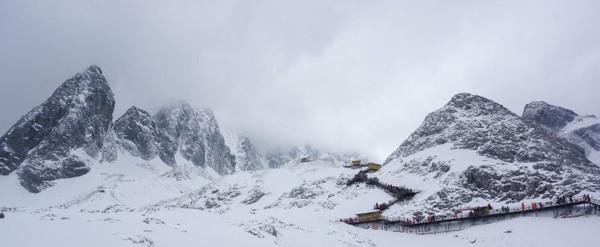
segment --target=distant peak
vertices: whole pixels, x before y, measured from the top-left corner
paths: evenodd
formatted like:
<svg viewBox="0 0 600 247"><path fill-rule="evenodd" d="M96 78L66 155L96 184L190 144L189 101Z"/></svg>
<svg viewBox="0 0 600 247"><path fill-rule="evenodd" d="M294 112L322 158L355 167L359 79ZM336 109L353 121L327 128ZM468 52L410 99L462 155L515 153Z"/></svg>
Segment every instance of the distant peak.
<svg viewBox="0 0 600 247"><path fill-rule="evenodd" d="M527 106L549 106L551 105L544 101L533 101L529 103L528 102Z"/></svg>
<svg viewBox="0 0 600 247"><path fill-rule="evenodd" d="M168 105L163 108L159 111L165 113L170 112L170 114L187 114L185 115L192 114L198 114L212 116L215 114L208 108L197 108L193 106L186 101L184 100L180 100L180 101Z"/></svg>
<svg viewBox="0 0 600 247"><path fill-rule="evenodd" d="M484 108L482 109L494 108L499 107L499 104L491 100L481 96L468 93L459 93L452 97L452 99L446 104L449 106L461 109Z"/></svg>
<svg viewBox="0 0 600 247"><path fill-rule="evenodd" d="M551 112L552 114L556 114L560 112L564 114L570 115L574 117L579 115L573 111L559 106L553 105L543 101L535 101L528 103L524 108L524 116L535 114L548 114L544 112Z"/></svg>
<svg viewBox="0 0 600 247"><path fill-rule="evenodd" d="M578 114L568 109L558 106L552 105L542 101L535 101L527 104L524 108L522 116L525 120L531 121L555 133L556 133L566 126L568 123L573 121L578 115Z"/></svg>
<svg viewBox="0 0 600 247"><path fill-rule="evenodd" d="M126 112L127 115L132 114L140 114L140 113L144 114L148 114L147 112L135 106L133 106L129 108Z"/></svg>
<svg viewBox="0 0 600 247"><path fill-rule="evenodd" d="M85 72L88 73L92 73L102 75L102 71L100 67L97 65L91 65L91 66L87 68Z"/></svg>
<svg viewBox="0 0 600 247"><path fill-rule="evenodd" d="M471 94L469 93L464 92L454 95L450 101L451 102L459 102L476 100L479 101L490 101L490 100L478 95Z"/></svg>
<svg viewBox="0 0 600 247"><path fill-rule="evenodd" d="M454 100L456 99L467 98L475 96L476 95L474 95L470 93L464 92L460 92L462 93L459 93L455 95L454 95L452 99Z"/></svg>
<svg viewBox="0 0 600 247"><path fill-rule="evenodd" d="M524 110L525 111L531 110L535 110L549 108L556 108L556 106L546 103L548 102L542 101L534 101L525 105Z"/></svg>

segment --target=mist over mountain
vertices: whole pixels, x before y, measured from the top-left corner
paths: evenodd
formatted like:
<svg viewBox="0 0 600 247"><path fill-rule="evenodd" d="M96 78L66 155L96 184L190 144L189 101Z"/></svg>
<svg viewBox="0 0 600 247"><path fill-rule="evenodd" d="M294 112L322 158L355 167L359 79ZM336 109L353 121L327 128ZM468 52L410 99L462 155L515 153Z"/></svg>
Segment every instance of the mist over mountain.
<svg viewBox="0 0 600 247"><path fill-rule="evenodd" d="M100 68L94 65L64 82L48 100L25 115L0 139L0 174L7 176L16 171L22 186L29 191L36 193L54 185L54 180L81 176L89 172L93 167L135 157L150 162L157 160L172 169L172 175L177 179L188 179L198 176L210 178L231 174L237 171L249 171L282 166L287 163L296 163L302 158L342 163L354 157L340 155L333 153L323 153L313 148L292 148L288 151L270 151L264 156L257 151L248 137L235 130L222 131L211 109L197 109L185 102L168 105L159 110L155 116L133 105L113 123L113 111L115 103L112 92Z"/></svg>
<svg viewBox="0 0 600 247"><path fill-rule="evenodd" d="M284 146L259 152L250 138L241 131L222 128L211 109L196 108L185 102L166 105L154 115L133 105L113 122L113 94L99 66L92 66L63 83L50 98L21 118L0 140L0 185L6 190L0 210L35 220L53 221L85 218L87 223L114 233L108 239L130 243L153 243L163 230L147 230L149 225L172 226L183 234L200 228L207 218L228 224L218 226L217 232L240 232L239 237L250 242L263 240L298 242L295 238L288 239L288 234L311 235L315 229L335 228L342 232L340 236L327 234L323 239L363 242L362 238L347 234L350 226L337 220L373 209L373 203L393 202L396 197L368 183L348 184L359 174L367 176L363 166L347 166L351 160L361 160L363 164L373 161L361 153L335 153L309 146ZM368 171L370 177L384 186L402 186L415 191L417 195L385 208L384 216L391 219L453 213L455 209L490 203L495 207L535 200L553 200L561 196L600 195L600 167L590 161L598 151L597 118L593 116L580 116L572 111L540 102L527 104L522 118L496 102L477 95L460 92L441 108L429 114L422 123L386 160L381 169ZM129 222L126 230L115 233L112 227L121 224L121 217L143 217ZM172 212L192 221L183 226L184 219L166 215ZM38 210L28 211L31 205L40 205ZM81 227L67 222L66 226Z"/></svg>

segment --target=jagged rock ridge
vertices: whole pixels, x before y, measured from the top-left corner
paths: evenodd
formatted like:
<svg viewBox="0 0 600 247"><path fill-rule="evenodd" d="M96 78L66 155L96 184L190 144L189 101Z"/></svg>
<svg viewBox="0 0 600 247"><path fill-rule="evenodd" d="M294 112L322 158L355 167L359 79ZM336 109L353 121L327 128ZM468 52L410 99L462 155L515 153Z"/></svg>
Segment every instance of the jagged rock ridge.
<svg viewBox="0 0 600 247"><path fill-rule="evenodd" d="M78 176L87 173L90 168L85 162L86 156L97 157L103 145L103 139L112 120L114 105L113 94L100 68L96 66L91 66L87 70L72 77L66 81L42 104L32 110L20 119L5 135L0 138L0 174L7 175L16 170L22 185L31 192L38 192L47 187L51 186L53 180ZM78 154L74 154L74 150L82 150Z"/></svg>
<svg viewBox="0 0 600 247"><path fill-rule="evenodd" d="M158 157L166 164L178 169L177 160L186 161L203 170L209 167L221 175L230 174L235 171L235 159L225 144L214 116L210 110L196 110L186 103L182 103L164 108L155 117L136 107L131 108L113 124L112 117L115 103L112 92L99 66L91 66L85 71L74 76L63 83L48 100L25 115L4 135L0 138L0 174L7 175L16 172L22 185L31 192L38 192L54 184L54 180L79 176L89 173L92 163L113 162L124 152L148 161Z"/></svg>
<svg viewBox="0 0 600 247"><path fill-rule="evenodd" d="M249 171L265 169L266 165L264 160L262 156L256 149L246 134L242 133L238 133L232 130L225 130L224 134L226 145L230 148L231 152L235 157L236 163L236 171Z"/></svg>
<svg viewBox="0 0 600 247"><path fill-rule="evenodd" d="M191 162L195 165L201 167L209 167L213 169L221 175L232 174L235 170L235 158L230 152L229 147L226 146L224 138L221 133L217 122L211 110L196 110L186 103L181 103L161 109L155 117L158 128L162 130L170 139L170 149L178 153L186 160Z"/></svg>
<svg viewBox="0 0 600 247"><path fill-rule="evenodd" d="M115 121L112 129L117 139L117 144L134 156L140 157L145 160L149 160L154 159L158 155L164 163L171 165L175 163L173 155L175 150L172 148L171 139L162 132L157 126L155 119L149 113L134 106L127 110L125 114Z"/></svg>

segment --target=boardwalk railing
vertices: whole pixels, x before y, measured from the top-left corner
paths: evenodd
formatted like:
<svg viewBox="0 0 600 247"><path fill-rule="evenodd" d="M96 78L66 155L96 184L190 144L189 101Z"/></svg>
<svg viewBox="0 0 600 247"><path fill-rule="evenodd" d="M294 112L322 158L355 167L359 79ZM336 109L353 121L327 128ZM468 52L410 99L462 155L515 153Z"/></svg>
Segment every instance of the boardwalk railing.
<svg viewBox="0 0 600 247"><path fill-rule="evenodd" d="M492 210L476 214L466 213L459 213L452 215L438 215L426 217L401 219L395 218L382 217L378 219L373 219L366 221L361 221L354 219L350 222L344 221L353 225L367 228L387 230L391 229L404 232L415 232L418 234L429 234L439 232L445 232L461 230L467 225L476 225L479 220L483 220L483 222L488 223L492 220L499 221L508 217L516 217L533 213L537 214L538 212L553 210L555 217L570 217L574 216L573 212L571 208L580 205L585 205L582 215L600 211L600 204L598 200L586 200L582 197L580 198L575 198L564 203L546 202L538 203L534 207L532 203L526 206Z"/></svg>
<svg viewBox="0 0 600 247"><path fill-rule="evenodd" d="M387 202L379 203L378 201L375 205L374 209L378 209L382 211L386 210L392 205L401 201L409 199L418 193L410 189L405 187L394 186L390 184L385 183L381 183L377 177L368 177L367 172L371 169L366 169L360 171L351 179L346 183L348 186L358 182L363 182L371 186L375 186L383 190L387 193L391 195L394 199Z"/></svg>
<svg viewBox="0 0 600 247"><path fill-rule="evenodd" d="M433 215L433 217L423 217L417 218L415 217L403 219L398 218L389 222L399 223L403 222L404 225L418 225L438 223L471 219L476 219L483 218L506 215L519 214L532 212L536 212L579 205L588 203L595 204L591 201L587 201L582 197L580 198L575 198L564 203L558 203L551 201L541 202L535 203L527 203L529 204L522 203L521 207L508 208L508 210L494 209L488 211L476 212L471 211L458 213L451 215Z"/></svg>

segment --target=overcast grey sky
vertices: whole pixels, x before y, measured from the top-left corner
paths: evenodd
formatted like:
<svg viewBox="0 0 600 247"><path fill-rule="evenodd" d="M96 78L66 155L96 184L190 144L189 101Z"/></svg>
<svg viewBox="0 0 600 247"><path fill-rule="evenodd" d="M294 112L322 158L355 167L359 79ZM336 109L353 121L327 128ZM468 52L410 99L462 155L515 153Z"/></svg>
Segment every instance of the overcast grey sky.
<svg viewBox="0 0 600 247"><path fill-rule="evenodd" d="M4 132L30 109L44 101L65 79L93 64L101 66L114 92L116 102L115 119L133 104L154 113L163 105L183 98L197 107L211 107L222 124L243 129L260 145L311 143L321 148L361 151L383 161L422 121L426 114L441 107L455 94L461 92L475 93L499 102L519 115L527 102L541 100L571 109L580 114L600 114L600 1L280 1L23 1L1 0L0 8L0 132Z"/></svg>

